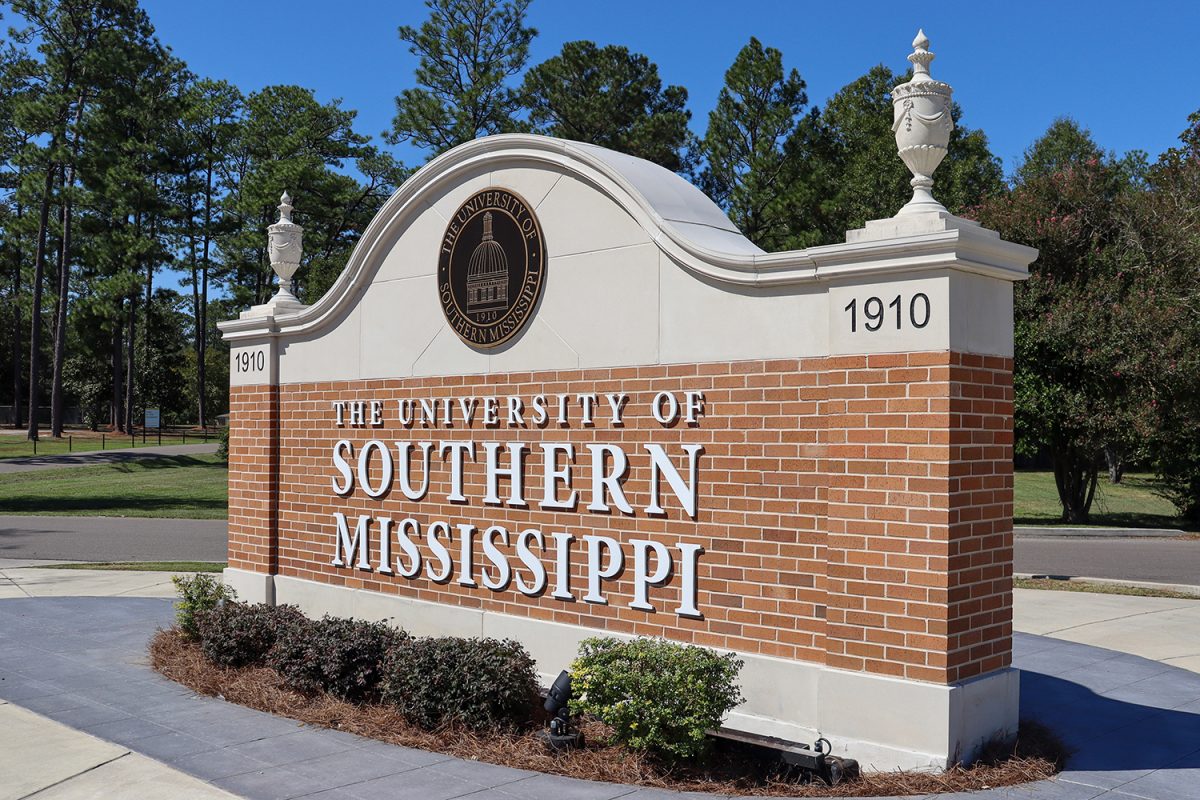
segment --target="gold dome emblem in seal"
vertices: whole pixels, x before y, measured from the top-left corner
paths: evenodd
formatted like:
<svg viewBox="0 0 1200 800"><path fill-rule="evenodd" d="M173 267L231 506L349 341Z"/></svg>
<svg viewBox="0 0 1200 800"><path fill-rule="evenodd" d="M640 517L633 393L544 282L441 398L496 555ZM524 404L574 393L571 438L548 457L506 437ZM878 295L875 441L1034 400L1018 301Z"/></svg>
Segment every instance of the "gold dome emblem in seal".
<svg viewBox="0 0 1200 800"><path fill-rule="evenodd" d="M540 298L545 268L545 254L541 228L531 206L513 192L497 187L490 187L475 193L456 210L445 230L439 251L438 288L440 302L447 321L463 341L476 348L494 348L510 340L524 327Z"/></svg>

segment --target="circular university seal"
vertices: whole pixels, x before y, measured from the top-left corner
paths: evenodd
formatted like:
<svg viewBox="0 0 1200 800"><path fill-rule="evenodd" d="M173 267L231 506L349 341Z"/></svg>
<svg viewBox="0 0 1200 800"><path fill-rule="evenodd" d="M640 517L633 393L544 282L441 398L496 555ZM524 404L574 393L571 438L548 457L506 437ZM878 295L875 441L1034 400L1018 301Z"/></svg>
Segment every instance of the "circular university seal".
<svg viewBox="0 0 1200 800"><path fill-rule="evenodd" d="M495 186L476 192L457 209L446 229L439 249L438 290L441 307L450 326L463 341L476 348L491 348L503 344L519 332L530 317L540 297L545 269L545 252L541 229L531 207L515 193Z"/></svg>

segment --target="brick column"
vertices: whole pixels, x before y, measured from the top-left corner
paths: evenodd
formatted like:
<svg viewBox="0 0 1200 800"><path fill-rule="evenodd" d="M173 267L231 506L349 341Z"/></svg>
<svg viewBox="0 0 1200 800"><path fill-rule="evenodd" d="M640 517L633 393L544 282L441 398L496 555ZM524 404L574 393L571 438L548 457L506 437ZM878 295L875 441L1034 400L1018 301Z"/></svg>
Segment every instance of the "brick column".
<svg viewBox="0 0 1200 800"><path fill-rule="evenodd" d="M826 658L827 666L929 682L952 683L1009 666L1011 642L1011 514L1012 508L1011 359L942 352L830 357L824 374L828 413L828 594Z"/></svg>

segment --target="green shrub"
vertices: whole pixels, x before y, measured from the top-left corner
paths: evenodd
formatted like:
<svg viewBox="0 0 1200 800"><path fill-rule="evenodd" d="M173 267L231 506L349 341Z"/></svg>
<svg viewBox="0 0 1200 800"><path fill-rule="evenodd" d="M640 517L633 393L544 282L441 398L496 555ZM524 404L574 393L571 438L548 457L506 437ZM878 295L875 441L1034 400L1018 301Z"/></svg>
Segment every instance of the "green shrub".
<svg viewBox="0 0 1200 800"><path fill-rule="evenodd" d="M222 582L219 576L207 573L199 573L191 577L174 576L172 580L180 596L180 600L176 605L176 625L186 638L194 639L198 637L198 615L214 609L221 600L230 601L236 599L236 591Z"/></svg>
<svg viewBox="0 0 1200 800"><path fill-rule="evenodd" d="M272 606L261 604L228 603L198 615L198 628L202 651L209 660L221 666L230 667L257 666L263 664L268 653L283 632L306 622L307 618L293 605Z"/></svg>
<svg viewBox="0 0 1200 800"><path fill-rule="evenodd" d="M382 622L371 622L327 616L320 620L307 620L280 630L278 638L267 658L268 665L277 671L288 685L300 691L309 693L323 690L343 699L356 702L371 698L376 693L381 675L382 664L387 652L405 640L407 634Z"/></svg>
<svg viewBox="0 0 1200 800"><path fill-rule="evenodd" d="M219 434L218 447L216 454L219 459L224 461L228 461L229 453L230 426L224 426Z"/></svg>
<svg viewBox="0 0 1200 800"><path fill-rule="evenodd" d="M412 722L428 729L434 729L449 724L461 724L473 730L517 727L530 720L537 700L537 682L533 659L519 643L511 640L443 637L413 639L390 653L386 662L382 701L392 704Z"/></svg>
<svg viewBox="0 0 1200 800"><path fill-rule="evenodd" d="M572 712L590 714L613 728L617 740L634 749L650 752L669 761L696 757L705 749L707 730L717 728L727 712L743 700L736 680L743 663L732 654L721 655L705 648L646 638L624 641L608 638L590 638L581 643L579 655L572 665Z"/></svg>

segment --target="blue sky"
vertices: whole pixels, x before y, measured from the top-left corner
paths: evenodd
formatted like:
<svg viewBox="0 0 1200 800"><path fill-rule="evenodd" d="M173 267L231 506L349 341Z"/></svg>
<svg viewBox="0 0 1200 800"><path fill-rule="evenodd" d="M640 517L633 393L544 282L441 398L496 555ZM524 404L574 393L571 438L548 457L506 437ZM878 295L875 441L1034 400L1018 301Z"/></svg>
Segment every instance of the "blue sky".
<svg viewBox="0 0 1200 800"><path fill-rule="evenodd" d="M556 54L565 41L584 39L624 45L655 60L665 81L687 87L695 130L702 132L732 58L752 35L782 51L786 66L797 68L807 82L810 102L818 104L877 62L901 70L917 27L923 27L937 56L931 73L953 85L967 125L984 129L1009 172L1025 148L1059 115L1070 115L1092 130L1101 146L1121 153L1139 147L1154 156L1174 144L1190 113L1200 108L1195 38L1200 28L1200 3L1130 2L854 2L662 0L533 0L528 21L541 32L532 46L531 64ZM399 24L420 24L427 12L421 0L142 0L161 38L200 75L230 80L247 92L275 83L293 83L314 89L321 101L342 97L344 106L358 111L357 130L376 137L390 125L397 91L412 84L415 61L395 34ZM409 164L420 164L422 156L401 146L394 152Z"/></svg>

